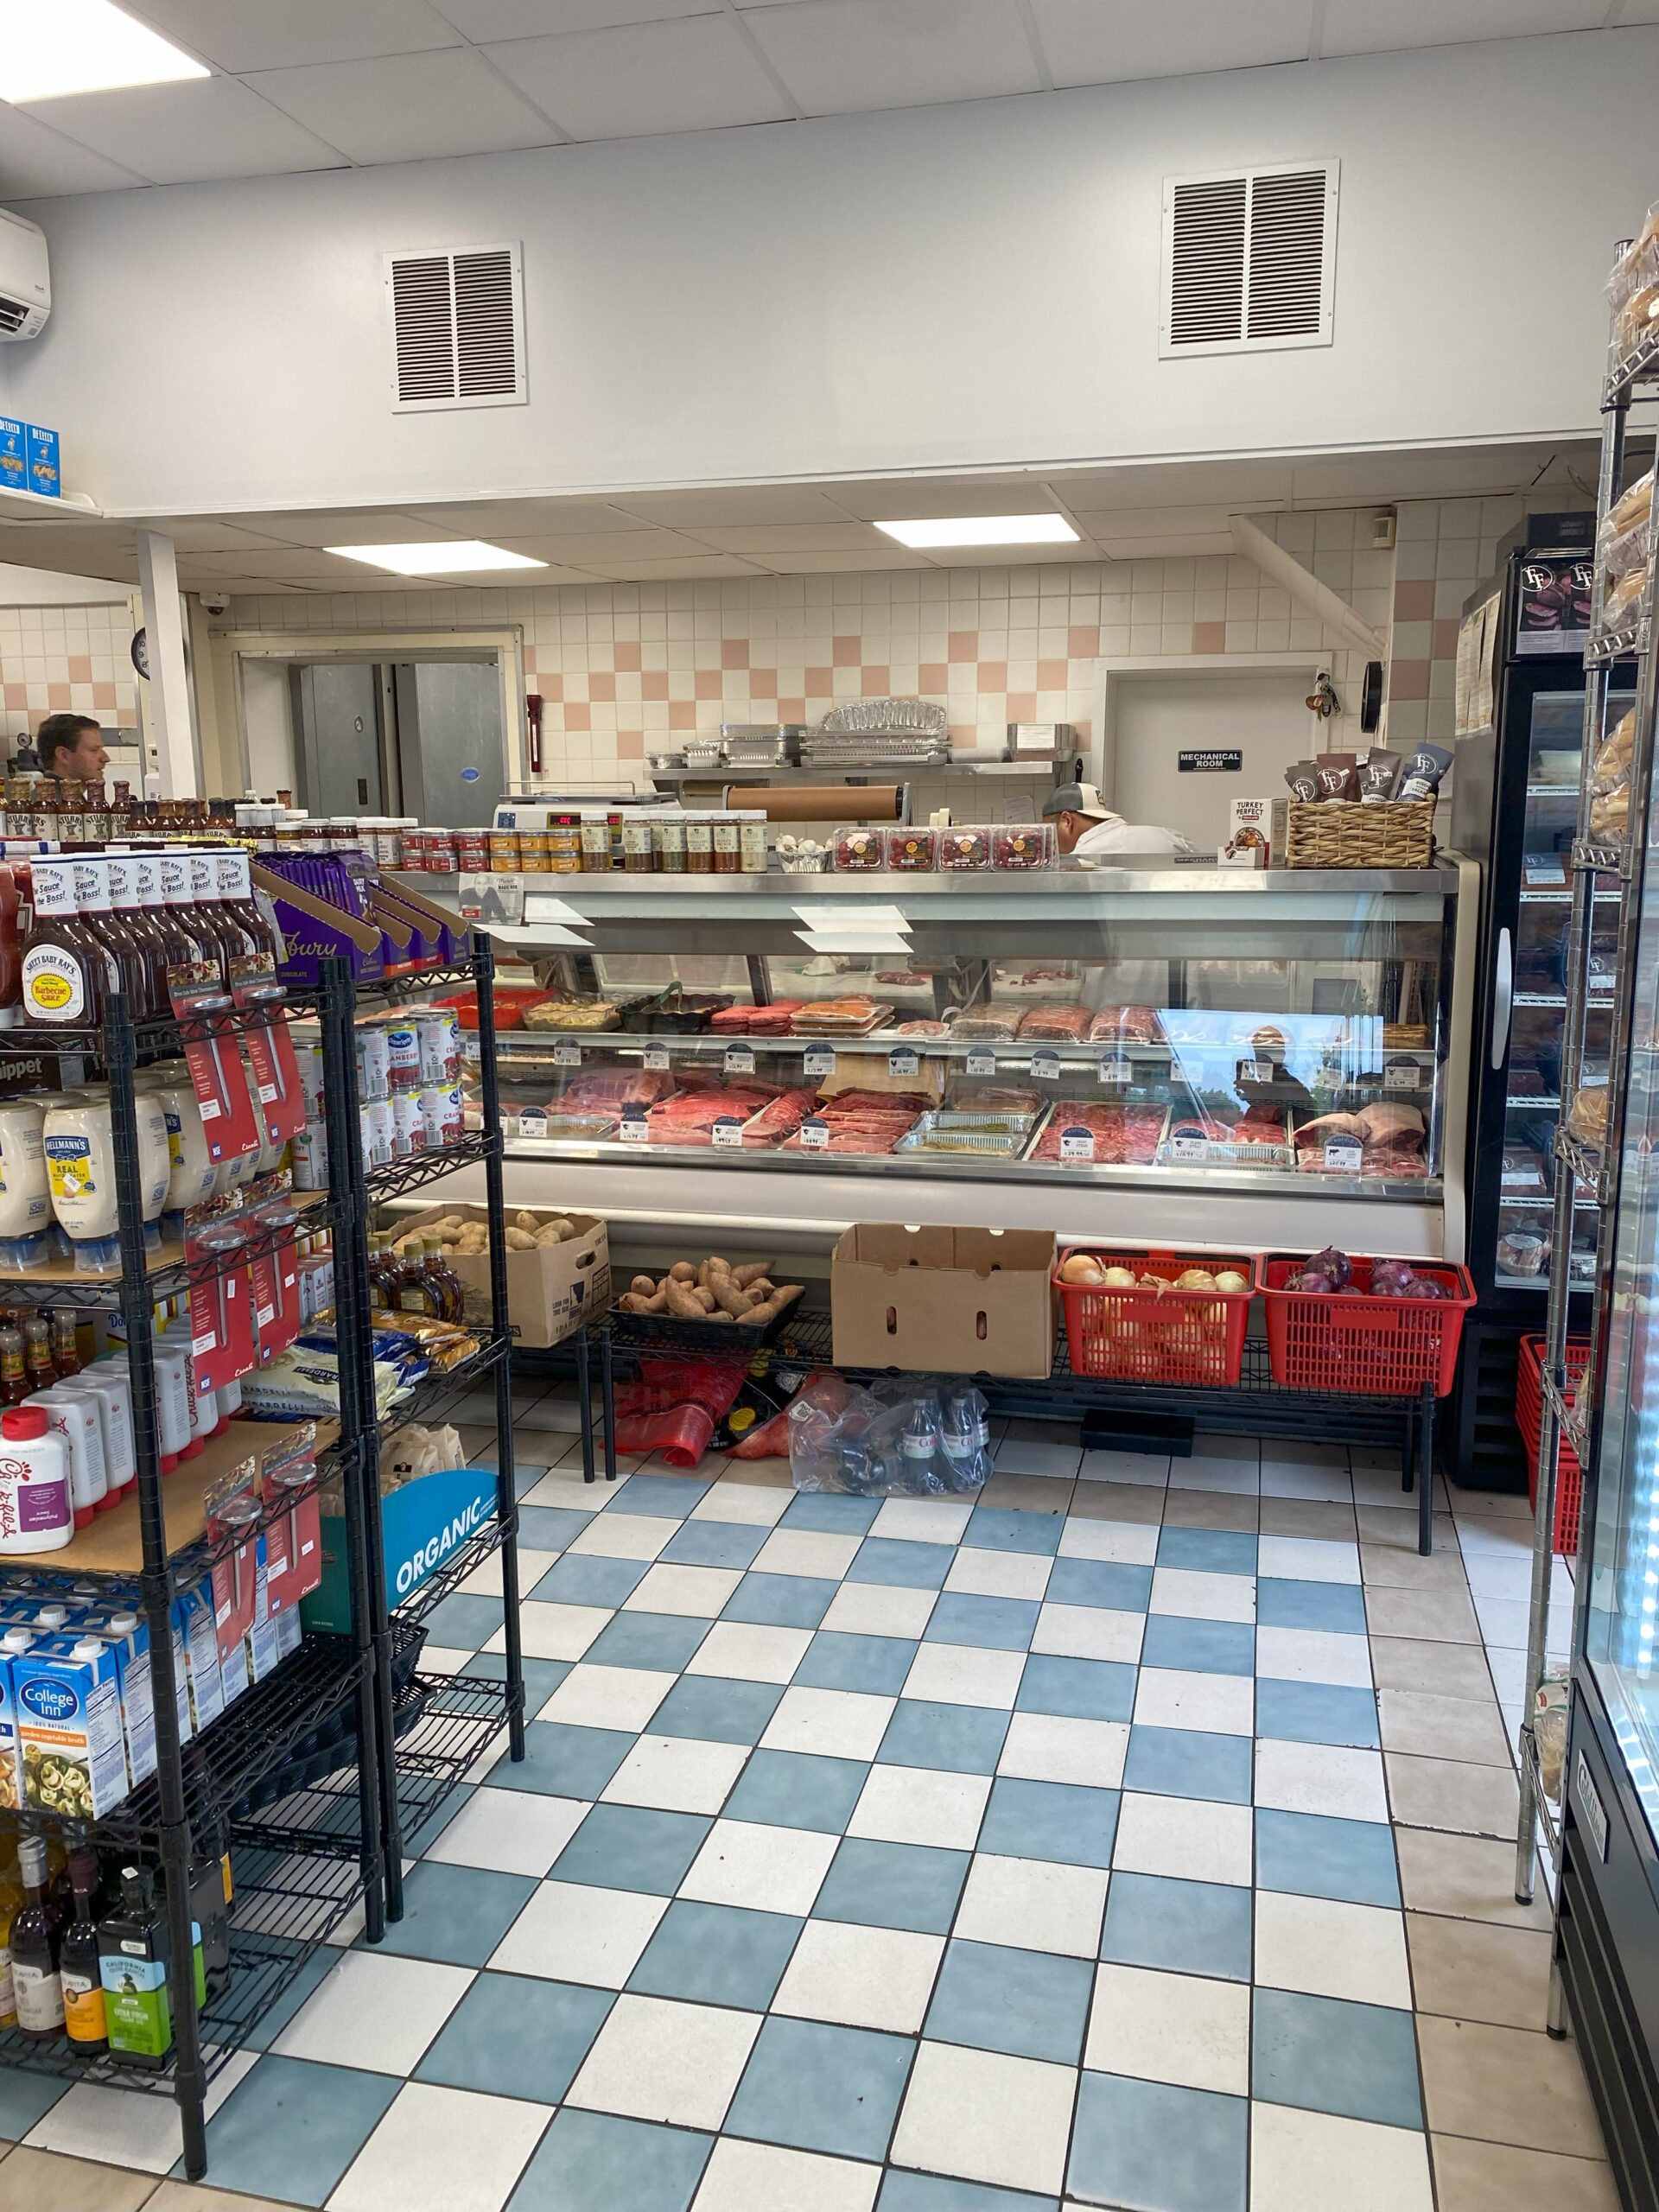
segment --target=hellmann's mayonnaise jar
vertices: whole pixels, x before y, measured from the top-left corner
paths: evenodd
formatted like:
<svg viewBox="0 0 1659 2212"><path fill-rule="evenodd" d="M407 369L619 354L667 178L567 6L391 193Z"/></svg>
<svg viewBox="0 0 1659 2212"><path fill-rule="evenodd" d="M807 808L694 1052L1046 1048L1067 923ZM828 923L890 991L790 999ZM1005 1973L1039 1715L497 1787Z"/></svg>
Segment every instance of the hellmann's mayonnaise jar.
<svg viewBox="0 0 1659 2212"><path fill-rule="evenodd" d="M66 1096L48 1108L43 1118L42 1135L53 1214L72 1243L77 1272L106 1274L120 1268L118 1206L110 1100Z"/></svg>
<svg viewBox="0 0 1659 2212"><path fill-rule="evenodd" d="M0 1268L15 1268L31 1267L48 1257L48 1231L51 1220L48 1180L41 1134L44 1109L41 1101L22 1097L0 1102Z"/></svg>

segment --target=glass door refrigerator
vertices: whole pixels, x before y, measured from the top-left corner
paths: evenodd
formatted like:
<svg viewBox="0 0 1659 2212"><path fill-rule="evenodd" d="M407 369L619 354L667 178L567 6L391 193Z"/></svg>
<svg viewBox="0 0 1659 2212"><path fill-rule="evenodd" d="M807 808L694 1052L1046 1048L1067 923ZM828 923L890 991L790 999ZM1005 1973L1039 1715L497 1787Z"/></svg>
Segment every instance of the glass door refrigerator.
<svg viewBox="0 0 1659 2212"><path fill-rule="evenodd" d="M1586 1191L1569 1252L1551 1249L1554 1128L1559 1116L1569 887L1567 862L1576 825L1584 694L1583 646L1588 633L1594 514L1534 515L1500 549L1498 574L1465 602L1459 632L1452 843L1483 867L1479 970L1465 1155L1466 1256L1480 1301L1467 1325L1446 1459L1467 1486L1516 1490L1526 1484L1528 1460L1514 1415L1522 1338L1542 1333L1550 1274L1563 1266L1585 1292L1574 1299L1575 1326L1587 1325L1596 1218ZM1611 990L1616 943L1617 891L1598 893L1597 970ZM1606 1019L1592 1010L1589 1032L1590 1062L1605 1073Z"/></svg>

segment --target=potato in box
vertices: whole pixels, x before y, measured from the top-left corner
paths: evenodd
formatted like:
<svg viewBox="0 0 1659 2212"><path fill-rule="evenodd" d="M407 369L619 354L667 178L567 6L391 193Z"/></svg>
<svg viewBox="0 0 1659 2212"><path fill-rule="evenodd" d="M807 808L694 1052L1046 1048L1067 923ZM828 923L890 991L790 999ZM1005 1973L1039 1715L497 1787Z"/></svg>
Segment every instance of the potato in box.
<svg viewBox="0 0 1659 2212"><path fill-rule="evenodd" d="M506 1258L509 1317L520 1347L541 1349L552 1345L609 1308L612 1291L607 1225L601 1217L548 1208L509 1211ZM458 1225L454 1234L445 1236L446 1259L467 1289L467 1317L470 1325L489 1325L490 1280L486 1208L480 1205L433 1209L409 1218L398 1235L431 1235L447 1223ZM572 1234L553 1239L548 1232L554 1223L568 1224Z"/></svg>

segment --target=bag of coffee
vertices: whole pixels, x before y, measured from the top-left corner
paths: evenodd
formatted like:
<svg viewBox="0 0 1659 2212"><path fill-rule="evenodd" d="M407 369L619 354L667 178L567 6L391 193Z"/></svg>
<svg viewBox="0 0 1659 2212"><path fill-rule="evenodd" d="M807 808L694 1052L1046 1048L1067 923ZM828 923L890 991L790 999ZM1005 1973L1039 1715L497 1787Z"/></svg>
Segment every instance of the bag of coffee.
<svg viewBox="0 0 1659 2212"><path fill-rule="evenodd" d="M1321 796L1317 766L1312 760L1294 762L1284 770L1285 779L1293 797L1302 801L1317 801Z"/></svg>
<svg viewBox="0 0 1659 2212"><path fill-rule="evenodd" d="M1354 800L1358 795L1357 773L1358 755L1351 752L1320 753L1314 757L1321 798L1330 800Z"/></svg>
<svg viewBox="0 0 1659 2212"><path fill-rule="evenodd" d="M1373 747L1359 765L1358 772L1360 800L1363 804L1389 802L1395 798L1400 778L1407 764L1404 756L1383 747Z"/></svg>
<svg viewBox="0 0 1659 2212"><path fill-rule="evenodd" d="M1449 748L1425 742L1416 747L1407 760L1395 796L1402 801L1421 800L1434 796L1453 757Z"/></svg>

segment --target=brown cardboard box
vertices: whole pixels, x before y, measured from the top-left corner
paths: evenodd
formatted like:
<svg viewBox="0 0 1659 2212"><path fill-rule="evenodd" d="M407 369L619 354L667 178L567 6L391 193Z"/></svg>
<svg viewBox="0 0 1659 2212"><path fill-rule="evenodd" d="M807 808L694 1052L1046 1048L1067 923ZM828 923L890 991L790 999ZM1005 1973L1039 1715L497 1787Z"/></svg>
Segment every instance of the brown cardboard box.
<svg viewBox="0 0 1659 2212"><path fill-rule="evenodd" d="M560 1341L581 1324L608 1309L612 1296L607 1224L601 1218L573 1212L566 1215L579 1232L575 1239L528 1251L506 1252L509 1318L517 1331L516 1343L526 1348L546 1348ZM487 1256L452 1256L448 1262L467 1288L467 1320L487 1322L489 1315L489 1263ZM429 1210L408 1221L398 1235L419 1230L451 1214L467 1219L487 1220L487 1210L482 1205L464 1205ZM558 1209L529 1209L543 1220L553 1218Z"/></svg>
<svg viewBox="0 0 1659 2212"><path fill-rule="evenodd" d="M1057 1245L1052 1232L939 1227L909 1229L893 1223L864 1223L851 1226L837 1242L830 1270L834 1358L845 1365L1045 1378L1050 1375L1056 1328L1051 1280Z"/></svg>

